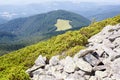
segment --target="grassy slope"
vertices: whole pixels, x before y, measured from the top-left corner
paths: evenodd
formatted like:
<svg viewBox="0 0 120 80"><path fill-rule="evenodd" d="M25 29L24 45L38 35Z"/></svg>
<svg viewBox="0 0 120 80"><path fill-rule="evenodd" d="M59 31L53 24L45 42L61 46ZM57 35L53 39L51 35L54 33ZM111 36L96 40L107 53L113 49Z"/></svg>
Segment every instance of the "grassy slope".
<svg viewBox="0 0 120 80"><path fill-rule="evenodd" d="M72 26L68 23L71 21L68 20L58 19L56 24L54 25L58 28L57 29L56 31L67 30L72 28Z"/></svg>
<svg viewBox="0 0 120 80"><path fill-rule="evenodd" d="M41 54L41 55L46 56L49 58L54 55L59 54L65 53L66 54L61 56L63 57L68 55L72 56L73 55L81 49L85 48L85 44L87 43L88 38L89 38L95 34L101 31L102 28L109 24L114 25L118 23L120 23L120 14L119 16L115 16L117 17L107 19L100 22L96 22L87 27L85 27L77 31L69 31L64 34L54 37L46 41L38 43L34 45L26 47L17 51L10 53L0 57L0 80L29 80L28 75L25 74L25 70L32 66L34 64L34 60Z"/></svg>

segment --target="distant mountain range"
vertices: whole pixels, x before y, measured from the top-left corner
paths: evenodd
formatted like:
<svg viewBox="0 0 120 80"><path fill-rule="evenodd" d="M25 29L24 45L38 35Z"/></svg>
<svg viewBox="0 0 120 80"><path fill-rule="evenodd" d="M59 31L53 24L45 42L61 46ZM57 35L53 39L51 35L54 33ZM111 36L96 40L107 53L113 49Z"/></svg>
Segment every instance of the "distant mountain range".
<svg viewBox="0 0 120 80"><path fill-rule="evenodd" d="M39 4L35 4L23 5L4 5L6 6L2 5L0 7L0 17L2 17L4 19L9 20L20 17L26 17L37 14L44 13L50 11L57 10L61 9L71 11L79 14L89 19L96 18L97 22L99 20L103 20L103 19L115 16L119 14L120 14L120 8L119 10L120 5L110 4L104 3L106 4L92 3L88 2L78 3L68 2L70 1L63 2L59 2L55 1L57 2L52 2L51 4L51 2ZM101 15L100 16L100 17L97 16Z"/></svg>
<svg viewBox="0 0 120 80"><path fill-rule="evenodd" d="M116 15L119 15L120 13L120 11L112 10L114 11L110 11L102 13L97 14L90 17L90 18L94 17L92 18L97 18L95 19L99 21L107 18L110 18Z"/></svg>
<svg viewBox="0 0 120 80"><path fill-rule="evenodd" d="M0 39L1 47L0 49L4 49L11 50L18 49L27 45L30 44L37 42L41 40L44 40L52 36L63 33L67 30L71 30L78 29L82 27L87 26L90 24L90 20L78 14L71 12L63 10L54 10L56 11L47 12L49 13L40 14L28 17L23 18L19 18L11 20L6 23L0 25Z"/></svg>

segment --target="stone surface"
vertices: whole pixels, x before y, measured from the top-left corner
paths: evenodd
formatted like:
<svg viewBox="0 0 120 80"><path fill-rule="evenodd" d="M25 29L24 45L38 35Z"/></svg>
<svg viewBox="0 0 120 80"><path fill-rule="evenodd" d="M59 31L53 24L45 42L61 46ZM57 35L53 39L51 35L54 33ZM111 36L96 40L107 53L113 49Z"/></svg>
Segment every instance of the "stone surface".
<svg viewBox="0 0 120 80"><path fill-rule="evenodd" d="M76 67L76 63L75 65L74 61L72 57L67 56L65 60L64 68L64 72L65 71L69 73L74 72Z"/></svg>
<svg viewBox="0 0 120 80"><path fill-rule="evenodd" d="M97 71L95 72L95 76L96 76L100 78L104 78L108 76L108 73L105 71Z"/></svg>
<svg viewBox="0 0 120 80"><path fill-rule="evenodd" d="M85 61L81 58L77 60L76 63L77 67L78 67L82 70L87 72L91 72L92 71L92 67L89 63Z"/></svg>
<svg viewBox="0 0 120 80"><path fill-rule="evenodd" d="M115 60L114 60L111 65L112 71L112 73L117 74L119 74L120 76L120 58L119 58Z"/></svg>
<svg viewBox="0 0 120 80"><path fill-rule="evenodd" d="M113 43L116 47L119 46L120 46L120 41L119 43L120 39L120 38L116 38Z"/></svg>
<svg viewBox="0 0 120 80"><path fill-rule="evenodd" d="M45 64L46 61L46 58L41 56L41 55L36 59L35 64L37 66L45 66L46 62Z"/></svg>
<svg viewBox="0 0 120 80"><path fill-rule="evenodd" d="M99 64L100 62L100 60L96 58L96 57L91 54L89 54L84 57L87 62L93 66L95 66Z"/></svg>
<svg viewBox="0 0 120 80"><path fill-rule="evenodd" d="M98 80L97 77L93 76L92 76L88 79L91 80Z"/></svg>
<svg viewBox="0 0 120 80"><path fill-rule="evenodd" d="M120 74L113 74L113 76L111 78L114 80L120 80Z"/></svg>
<svg viewBox="0 0 120 80"><path fill-rule="evenodd" d="M104 65L100 66L96 66L92 68L94 69L92 70L97 71L105 70L107 67Z"/></svg>
<svg viewBox="0 0 120 80"><path fill-rule="evenodd" d="M71 74L64 80L85 80L83 77L78 74Z"/></svg>
<svg viewBox="0 0 120 80"><path fill-rule="evenodd" d="M87 48L89 49L82 50L74 56L74 59L77 59L86 55L94 51L92 48Z"/></svg>
<svg viewBox="0 0 120 80"><path fill-rule="evenodd" d="M83 77L85 74L85 72L81 70L77 71L74 72L77 74L79 74Z"/></svg>
<svg viewBox="0 0 120 80"><path fill-rule="evenodd" d="M49 64L54 66L58 64L59 62L59 56L54 56L49 60Z"/></svg>
<svg viewBox="0 0 120 80"><path fill-rule="evenodd" d="M42 75L37 78L35 79L34 77L34 80L56 80L55 77L47 75Z"/></svg>

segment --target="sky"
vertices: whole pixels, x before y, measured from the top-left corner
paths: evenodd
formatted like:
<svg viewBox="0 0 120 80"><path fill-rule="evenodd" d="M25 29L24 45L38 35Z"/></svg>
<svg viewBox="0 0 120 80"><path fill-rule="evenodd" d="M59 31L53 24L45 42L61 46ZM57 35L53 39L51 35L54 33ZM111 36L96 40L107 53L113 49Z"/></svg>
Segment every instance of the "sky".
<svg viewBox="0 0 120 80"><path fill-rule="evenodd" d="M120 0L0 0L0 5L7 5L5 4L9 5L7 4L12 5L21 5L26 4L39 3L44 3L49 2L60 1L64 2L65 1L69 1L74 3L87 2L92 2L103 3L107 2L105 3L111 3L116 4L120 3Z"/></svg>

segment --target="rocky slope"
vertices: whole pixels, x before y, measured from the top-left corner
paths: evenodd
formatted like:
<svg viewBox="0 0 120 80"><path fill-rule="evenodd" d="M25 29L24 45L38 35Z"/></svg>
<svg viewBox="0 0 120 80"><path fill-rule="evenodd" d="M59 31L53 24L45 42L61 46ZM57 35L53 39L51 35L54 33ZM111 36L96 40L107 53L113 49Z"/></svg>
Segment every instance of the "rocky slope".
<svg viewBox="0 0 120 80"><path fill-rule="evenodd" d="M119 80L120 76L120 64L119 66L120 58L120 24L113 26L107 26L99 33L95 35L88 40L89 44L88 44L86 49L82 50L79 52L73 57L67 56L66 58L62 59L59 58L59 56L53 56L49 61L46 57L42 57L41 54L36 60L34 66L26 71L30 76L31 78L31 80Z"/></svg>

